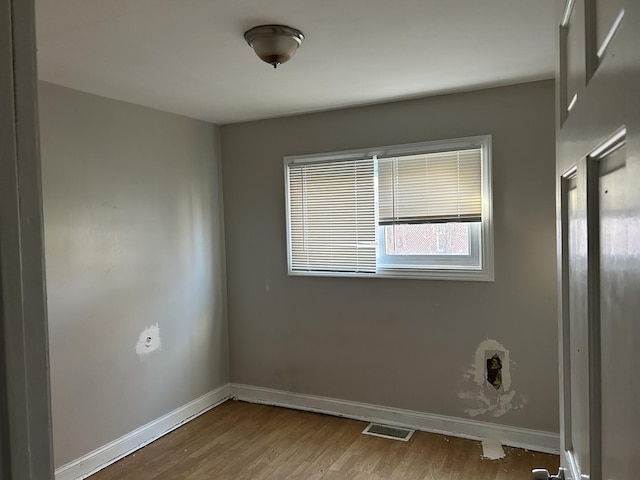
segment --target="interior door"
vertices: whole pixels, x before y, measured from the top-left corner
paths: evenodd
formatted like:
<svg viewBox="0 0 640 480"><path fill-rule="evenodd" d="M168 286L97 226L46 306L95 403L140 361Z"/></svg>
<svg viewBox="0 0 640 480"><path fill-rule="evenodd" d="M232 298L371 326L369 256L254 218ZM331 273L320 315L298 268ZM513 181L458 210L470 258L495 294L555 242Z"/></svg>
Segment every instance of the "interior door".
<svg viewBox="0 0 640 480"><path fill-rule="evenodd" d="M0 143L2 150L0 157L0 480L46 480L54 478L50 406L48 353L41 192L36 85L35 11L33 0L5 0L0 3Z"/></svg>
<svg viewBox="0 0 640 480"><path fill-rule="evenodd" d="M562 475L569 480L632 480L640 473L640 323L640 2L636 0L558 0L557 144L558 258L560 286L561 408Z"/></svg>

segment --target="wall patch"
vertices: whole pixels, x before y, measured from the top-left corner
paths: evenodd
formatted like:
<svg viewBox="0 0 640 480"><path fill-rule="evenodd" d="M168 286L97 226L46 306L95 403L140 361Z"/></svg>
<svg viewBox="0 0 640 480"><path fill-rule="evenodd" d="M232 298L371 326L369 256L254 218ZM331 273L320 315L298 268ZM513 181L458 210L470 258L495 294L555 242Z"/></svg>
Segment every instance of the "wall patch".
<svg viewBox="0 0 640 480"><path fill-rule="evenodd" d="M492 339L485 339L476 349L474 362L464 375L465 383L470 384L469 389L460 392L459 397L468 401L470 407L465 409L465 413L472 417L485 414L495 417L499 417L510 411L522 408L526 402L524 397L516 392L512 387L511 369L513 363L510 357L510 351L497 341Z"/></svg>
<svg viewBox="0 0 640 480"><path fill-rule="evenodd" d="M482 450L483 448L482 458L486 459L495 460L501 459L505 457L505 453L501 443L499 440L492 438L486 438L482 440Z"/></svg>
<svg viewBox="0 0 640 480"><path fill-rule="evenodd" d="M158 323L155 324L144 329L140 335L136 347L136 352L141 361L145 361L150 354L161 349L161 341Z"/></svg>

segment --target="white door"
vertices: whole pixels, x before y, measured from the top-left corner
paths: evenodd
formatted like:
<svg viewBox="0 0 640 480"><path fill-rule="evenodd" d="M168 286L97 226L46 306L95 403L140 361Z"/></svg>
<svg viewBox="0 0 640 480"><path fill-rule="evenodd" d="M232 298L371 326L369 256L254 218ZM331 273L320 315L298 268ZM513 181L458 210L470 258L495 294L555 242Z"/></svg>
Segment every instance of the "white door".
<svg viewBox="0 0 640 480"><path fill-rule="evenodd" d="M640 477L640 0L558 0L557 150L558 256L560 281L561 387L561 461L565 478L573 480L632 480Z"/></svg>

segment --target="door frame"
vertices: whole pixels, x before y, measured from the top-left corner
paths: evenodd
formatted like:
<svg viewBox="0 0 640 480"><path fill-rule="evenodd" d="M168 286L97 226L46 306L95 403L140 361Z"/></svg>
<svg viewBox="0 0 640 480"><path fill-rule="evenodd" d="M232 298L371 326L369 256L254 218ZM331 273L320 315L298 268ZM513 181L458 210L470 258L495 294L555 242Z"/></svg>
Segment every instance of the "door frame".
<svg viewBox="0 0 640 480"><path fill-rule="evenodd" d="M0 159L0 427L0 480L49 480L54 478L49 373L48 337L44 264L44 245L42 215L42 193L38 133L35 9L34 0L2 0L0 11L0 144L2 148Z"/></svg>

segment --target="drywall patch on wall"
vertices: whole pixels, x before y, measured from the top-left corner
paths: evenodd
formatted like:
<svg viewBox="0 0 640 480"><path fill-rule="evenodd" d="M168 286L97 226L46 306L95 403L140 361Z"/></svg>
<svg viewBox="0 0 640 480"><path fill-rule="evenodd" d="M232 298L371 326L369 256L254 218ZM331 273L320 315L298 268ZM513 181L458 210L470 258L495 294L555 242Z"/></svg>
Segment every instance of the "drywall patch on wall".
<svg viewBox="0 0 640 480"><path fill-rule="evenodd" d="M487 438L482 440L482 450L483 448L482 458L493 460L504 458L505 454L504 450L500 441L494 438Z"/></svg>
<svg viewBox="0 0 640 480"><path fill-rule="evenodd" d="M485 339L477 348L475 354L475 361L465 373L464 378L466 382L472 384L467 390L463 390L458 396L463 399L468 400L471 406L465 409L465 413L472 417L487 414L494 417L499 417L509 412L523 407L526 403L526 399L512 388L511 370L513 365L510 353L500 342L492 339ZM499 382L497 381L499 373Z"/></svg>
<svg viewBox="0 0 640 480"><path fill-rule="evenodd" d="M161 349L161 341L158 322L155 324L145 328L140 335L136 347L136 352L140 359L140 361L145 361L150 354Z"/></svg>

